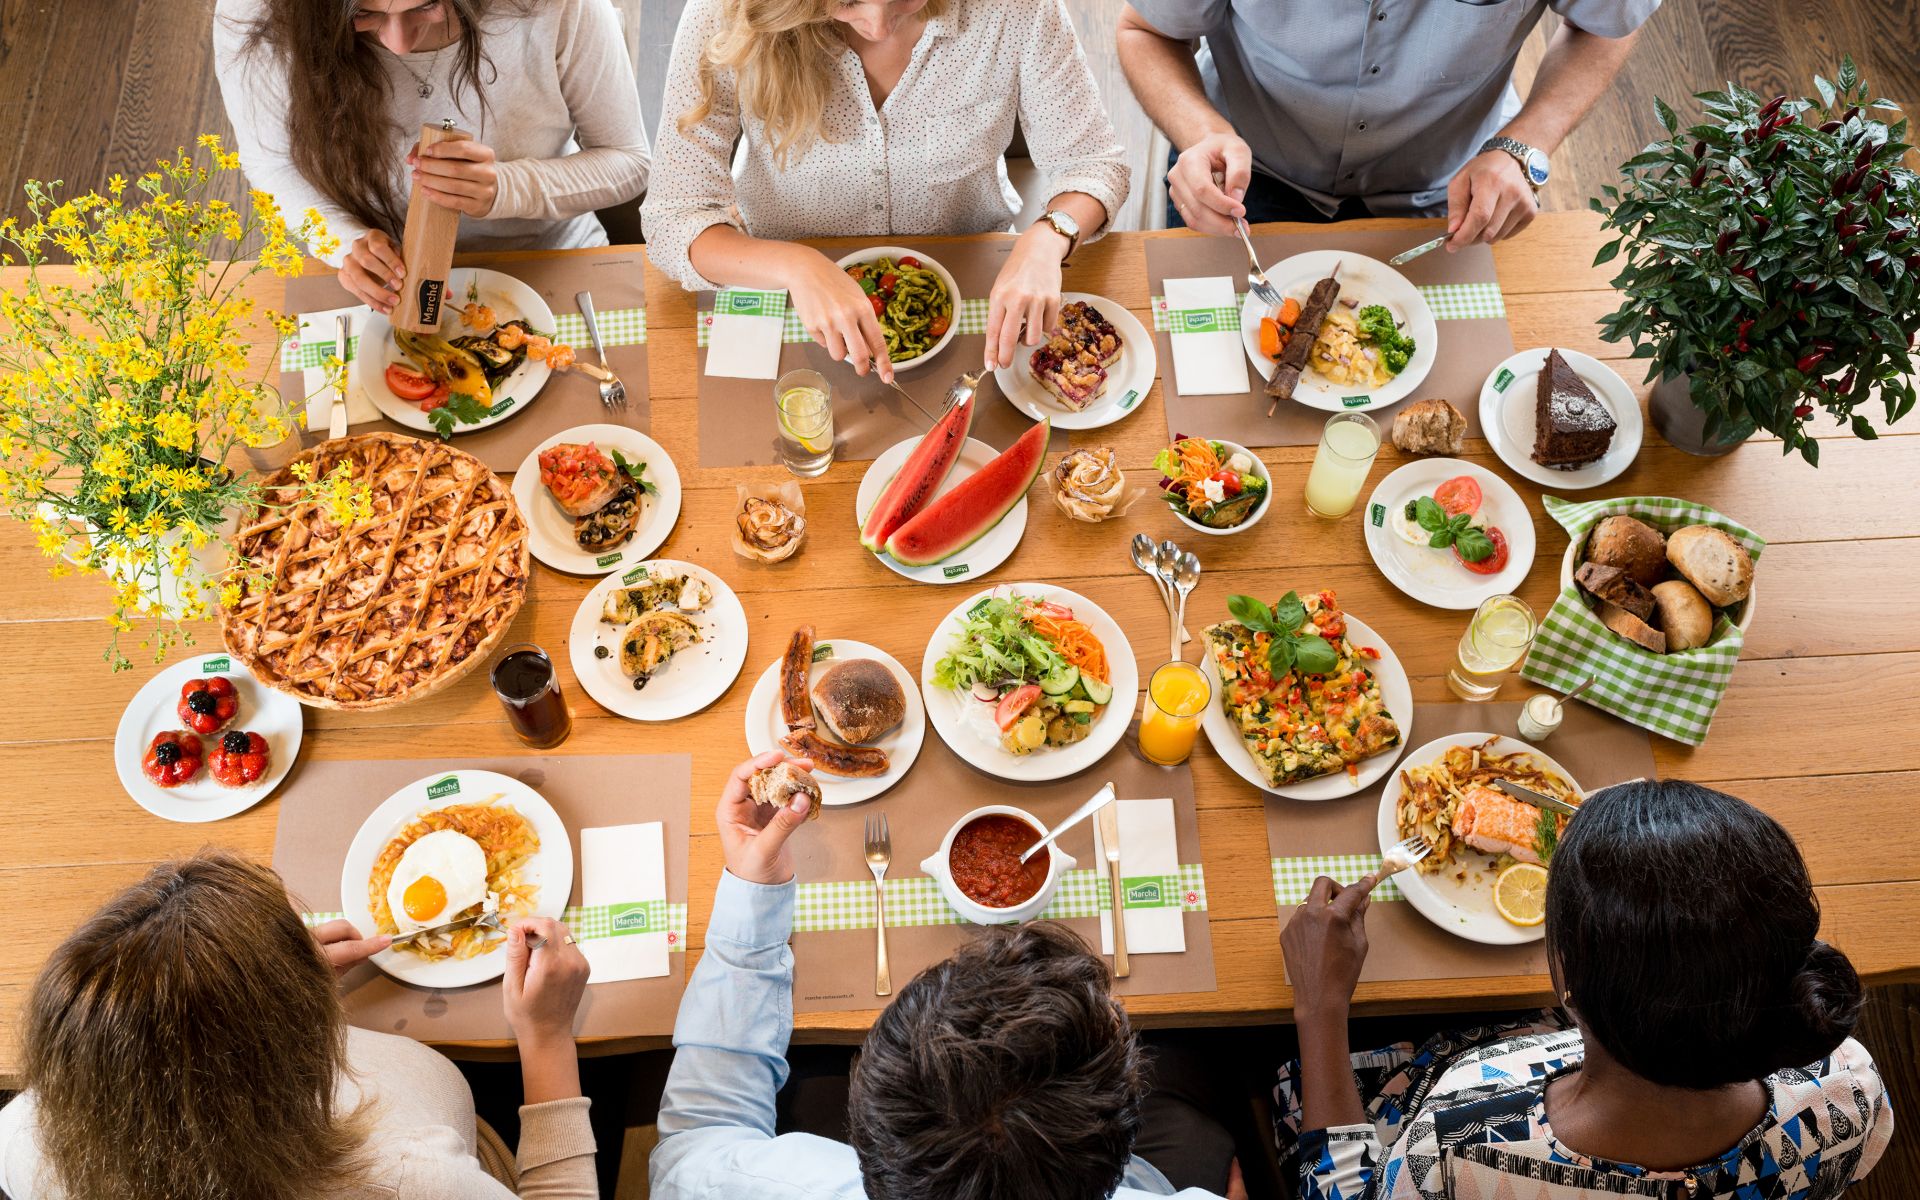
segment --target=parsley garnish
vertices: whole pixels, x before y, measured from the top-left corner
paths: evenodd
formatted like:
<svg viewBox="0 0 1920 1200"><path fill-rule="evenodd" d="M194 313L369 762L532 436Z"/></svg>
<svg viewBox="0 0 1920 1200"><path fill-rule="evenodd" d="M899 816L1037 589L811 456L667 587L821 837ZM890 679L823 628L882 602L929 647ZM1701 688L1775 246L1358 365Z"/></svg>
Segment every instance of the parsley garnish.
<svg viewBox="0 0 1920 1200"><path fill-rule="evenodd" d="M1301 634L1300 629L1307 621L1307 610L1295 591L1289 591L1272 609L1253 597L1242 595L1229 596L1228 607L1233 616L1250 631L1269 633L1268 661L1270 673L1276 679L1296 669L1303 674L1328 674L1338 666L1338 655L1327 640L1317 634Z"/></svg>
<svg viewBox="0 0 1920 1200"><path fill-rule="evenodd" d="M452 393L444 405L428 411L428 417L441 439L449 439L456 424L475 424L485 419L490 413L489 407L479 403L473 396L460 393Z"/></svg>
<svg viewBox="0 0 1920 1200"><path fill-rule="evenodd" d="M644 461L637 463L629 463L618 448L613 448L612 454L617 468L628 477L644 494L655 495L658 490L655 484L642 478L647 465Z"/></svg>
<svg viewBox="0 0 1920 1200"><path fill-rule="evenodd" d="M1414 518L1421 528L1430 534L1429 545L1437 550L1453 546L1462 559L1468 562L1482 562L1494 553L1494 543L1483 530L1471 523L1473 515L1466 513L1451 515L1432 497L1423 496L1414 502Z"/></svg>
<svg viewBox="0 0 1920 1200"><path fill-rule="evenodd" d="M1557 847L1559 829L1557 816L1552 812L1542 809L1539 814L1536 826L1536 850L1543 865L1548 863Z"/></svg>

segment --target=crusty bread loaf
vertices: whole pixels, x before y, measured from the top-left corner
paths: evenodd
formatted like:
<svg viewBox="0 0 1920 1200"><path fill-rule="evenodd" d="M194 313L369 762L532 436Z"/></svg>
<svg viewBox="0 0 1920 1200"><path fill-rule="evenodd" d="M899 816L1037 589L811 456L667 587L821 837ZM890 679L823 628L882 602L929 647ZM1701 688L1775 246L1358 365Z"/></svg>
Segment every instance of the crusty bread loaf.
<svg viewBox="0 0 1920 1200"><path fill-rule="evenodd" d="M1690 525L1677 530L1668 541L1665 552L1667 561L1713 605L1723 607L1739 603L1747 597L1753 581L1753 561L1746 548L1723 530L1701 525Z"/></svg>
<svg viewBox="0 0 1920 1200"><path fill-rule="evenodd" d="M1394 418L1391 429L1391 440L1398 449L1411 454L1455 456L1461 452L1467 428L1466 418L1445 399L1429 398L1407 405Z"/></svg>
<svg viewBox="0 0 1920 1200"><path fill-rule="evenodd" d="M1667 652L1667 642L1664 634L1624 609L1607 601L1600 601L1598 608L1598 615L1607 628L1655 653L1663 654Z"/></svg>
<svg viewBox="0 0 1920 1200"><path fill-rule="evenodd" d="M1630 578L1620 568L1593 562L1582 563L1575 575L1575 583L1597 599L1613 603L1643 620L1651 619L1655 607L1653 594Z"/></svg>
<svg viewBox="0 0 1920 1200"><path fill-rule="evenodd" d="M1666 541L1659 531L1643 522L1629 516L1609 516L1598 522L1590 533L1585 554L1585 560L1621 568L1636 584L1649 588L1667 577Z"/></svg>
<svg viewBox="0 0 1920 1200"><path fill-rule="evenodd" d="M842 740L852 744L869 743L901 724L905 715L905 697L900 684L886 665L874 659L860 658L841 662L824 671L812 688L814 705L830 731Z"/></svg>
<svg viewBox="0 0 1920 1200"><path fill-rule="evenodd" d="M1653 622L1665 635L1667 653L1705 645L1712 635L1714 624L1714 610L1692 585L1682 580L1670 580L1656 585L1650 592L1657 611Z"/></svg>
<svg viewBox="0 0 1920 1200"><path fill-rule="evenodd" d="M822 792L820 786L810 773L790 762L782 761L774 766L757 771L749 780L749 795L756 803L777 809L788 804L796 793L805 793L810 799L809 821L818 817L822 802Z"/></svg>

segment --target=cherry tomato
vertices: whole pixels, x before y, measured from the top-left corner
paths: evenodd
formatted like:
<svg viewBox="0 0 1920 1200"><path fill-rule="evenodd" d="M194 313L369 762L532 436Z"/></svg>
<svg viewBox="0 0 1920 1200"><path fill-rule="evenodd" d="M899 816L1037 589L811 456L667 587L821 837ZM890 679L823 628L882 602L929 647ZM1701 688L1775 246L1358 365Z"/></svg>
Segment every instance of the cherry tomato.
<svg viewBox="0 0 1920 1200"><path fill-rule="evenodd" d="M1231 497L1238 495L1243 489L1241 478L1236 472L1223 468L1209 476L1210 480L1222 484L1223 497Z"/></svg>
<svg viewBox="0 0 1920 1200"><path fill-rule="evenodd" d="M1482 488L1472 476L1462 475L1443 482L1434 492L1434 499L1449 515L1470 514L1477 512L1483 501Z"/></svg>
<svg viewBox="0 0 1920 1200"><path fill-rule="evenodd" d="M872 305L875 316L878 317L884 314L885 308L885 301L878 295L869 295L869 299Z"/></svg>
<svg viewBox="0 0 1920 1200"><path fill-rule="evenodd" d="M430 377L397 363L388 365L385 371L385 383L393 394L403 400L417 402L426 398L434 392L436 385Z"/></svg>
<svg viewBox="0 0 1920 1200"><path fill-rule="evenodd" d="M856 264L845 268L852 279L858 280L864 277L865 271L865 266L860 264Z"/></svg>
<svg viewBox="0 0 1920 1200"><path fill-rule="evenodd" d="M913 256L903 256L898 261L898 265L908 268L919 268L922 262Z"/></svg>
<svg viewBox="0 0 1920 1200"><path fill-rule="evenodd" d="M895 288L898 282L898 275L890 272L882 274L879 278L879 287L881 291L891 293Z"/></svg>
<svg viewBox="0 0 1920 1200"><path fill-rule="evenodd" d="M929 336L936 339L945 335L951 324L951 318L946 315L936 315L930 319L928 329Z"/></svg>
<svg viewBox="0 0 1920 1200"><path fill-rule="evenodd" d="M1509 559L1508 544L1504 534L1496 527L1489 526L1484 531L1493 544L1493 552L1480 562L1470 562L1460 556L1457 545L1452 549L1455 556L1468 571L1484 575L1494 575L1505 569Z"/></svg>

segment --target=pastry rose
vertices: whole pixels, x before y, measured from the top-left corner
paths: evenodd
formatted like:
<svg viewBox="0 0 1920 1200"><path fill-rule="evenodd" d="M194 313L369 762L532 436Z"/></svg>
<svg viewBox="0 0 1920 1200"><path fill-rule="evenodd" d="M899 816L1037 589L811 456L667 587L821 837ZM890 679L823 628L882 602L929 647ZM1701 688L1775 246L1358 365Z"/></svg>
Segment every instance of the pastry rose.
<svg viewBox="0 0 1920 1200"><path fill-rule="evenodd" d="M798 552L805 532L804 504L801 500L798 487L789 482L772 489L740 489L740 507L737 513L733 541L736 552L745 558L762 562L779 562Z"/></svg>
<svg viewBox="0 0 1920 1200"><path fill-rule="evenodd" d="M1096 447L1071 452L1062 458L1053 473L1053 497L1069 517L1079 521L1095 523L1126 513L1143 489L1128 491L1114 451L1107 447Z"/></svg>

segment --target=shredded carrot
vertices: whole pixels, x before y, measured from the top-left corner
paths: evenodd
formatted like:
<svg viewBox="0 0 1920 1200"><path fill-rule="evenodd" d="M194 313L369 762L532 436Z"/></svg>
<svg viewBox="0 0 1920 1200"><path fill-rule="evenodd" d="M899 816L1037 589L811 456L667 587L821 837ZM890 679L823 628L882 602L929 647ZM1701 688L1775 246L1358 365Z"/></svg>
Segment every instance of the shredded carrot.
<svg viewBox="0 0 1920 1200"><path fill-rule="evenodd" d="M1102 682L1110 682L1109 669L1103 645L1087 626L1076 619L1058 617L1036 611L1028 614L1028 621L1035 630L1050 640L1065 659L1085 674L1089 674Z"/></svg>
<svg viewBox="0 0 1920 1200"><path fill-rule="evenodd" d="M1176 462L1180 465L1180 473L1171 486L1181 492L1190 507L1205 506L1204 496L1200 489L1200 484L1224 466L1207 438L1184 438L1172 446Z"/></svg>

